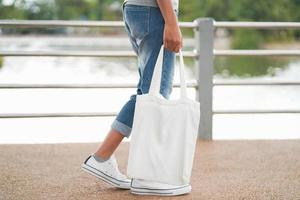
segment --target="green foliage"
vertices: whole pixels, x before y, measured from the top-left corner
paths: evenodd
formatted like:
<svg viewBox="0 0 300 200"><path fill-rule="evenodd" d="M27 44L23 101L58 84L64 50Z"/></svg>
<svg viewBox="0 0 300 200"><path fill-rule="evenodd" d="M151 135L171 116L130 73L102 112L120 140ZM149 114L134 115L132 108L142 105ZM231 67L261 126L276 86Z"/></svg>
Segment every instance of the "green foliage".
<svg viewBox="0 0 300 200"><path fill-rule="evenodd" d="M275 57L269 57L263 56L265 57L249 56L239 56L237 57L217 57L215 60L214 65L215 63L215 68L214 73L219 74L223 74L224 77L231 76L235 75L241 77L246 77L259 76L267 74L271 76L275 75L273 70L272 72L273 69L278 68L285 68L289 62L290 61L285 58Z"/></svg>
<svg viewBox="0 0 300 200"><path fill-rule="evenodd" d="M6 6L3 5L2 0L0 0L0 19L25 19L27 11L25 10L18 9L14 2L12 5Z"/></svg>
<svg viewBox="0 0 300 200"><path fill-rule="evenodd" d="M74 0L72 1L59 0L55 0L55 5L56 17L59 19L67 20L76 19L76 20L81 19L88 19L92 20L101 19L102 14L102 10L103 10L101 6L99 6L99 2L95 0L93 1Z"/></svg>
<svg viewBox="0 0 300 200"><path fill-rule="evenodd" d="M232 48L237 49L258 49L264 40L262 34L257 30L239 29L234 32L234 36L232 42Z"/></svg>
<svg viewBox="0 0 300 200"><path fill-rule="evenodd" d="M180 0L179 19L183 21L190 21L199 17L211 17L217 20L223 21L226 20L237 20L242 21L246 20L253 21L300 21L300 11L299 13L300 4L300 0L266 0L253 2L253 0L243 0L239 1L233 0L192 0L186 1ZM15 18L21 19L29 17L44 19L51 19L55 18L64 19L79 19L83 16L89 19L100 19L105 16L109 18L114 15L121 19L120 13L110 11L109 6L117 2L121 5L124 0L40 0L31 1L21 0L16 0L10 5L3 5L2 0L0 0L0 18Z"/></svg>
<svg viewBox="0 0 300 200"><path fill-rule="evenodd" d="M34 19L49 20L53 19L70 20L109 20L113 19L117 20L121 20L121 6L118 11L113 11L109 8L112 4L118 2L120 6L123 1L121 0L70 0L38 0L32 1L20 0L16 0L10 5L3 5L2 0L0 0L0 19L29 19L36 20Z"/></svg>
<svg viewBox="0 0 300 200"><path fill-rule="evenodd" d="M179 21L191 21L200 17L209 17L213 18L217 21L300 21L300 0L265 0L261 1L245 0L235 1L237 0L192 0L188 1L180 1ZM268 30L251 31L246 29L245 30L237 29L230 29L229 32L232 36L234 40L233 43L233 48L252 48L260 46L263 41L282 40L289 40L300 37L300 31L294 30L278 30L274 31ZM192 30L183 30L183 33L192 36L193 32Z"/></svg>

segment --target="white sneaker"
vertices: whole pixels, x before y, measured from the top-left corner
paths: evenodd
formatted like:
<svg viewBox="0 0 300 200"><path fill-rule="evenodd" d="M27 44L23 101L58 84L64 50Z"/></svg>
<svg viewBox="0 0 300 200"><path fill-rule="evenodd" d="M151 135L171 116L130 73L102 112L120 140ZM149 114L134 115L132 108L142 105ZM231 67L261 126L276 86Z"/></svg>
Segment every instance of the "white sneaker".
<svg viewBox="0 0 300 200"><path fill-rule="evenodd" d="M87 172L99 178L109 184L114 186L118 188L126 189L130 189L131 180L129 179L119 171L117 162L115 157L113 153L110 158L103 162L97 162L93 156L89 156L81 166L82 169Z"/></svg>
<svg viewBox="0 0 300 200"><path fill-rule="evenodd" d="M155 182L142 179L132 179L131 187L131 191L130 192L134 194L145 195L151 195L168 196L172 196L185 194L191 192L191 188L192 189L190 184L176 186L163 183Z"/></svg>

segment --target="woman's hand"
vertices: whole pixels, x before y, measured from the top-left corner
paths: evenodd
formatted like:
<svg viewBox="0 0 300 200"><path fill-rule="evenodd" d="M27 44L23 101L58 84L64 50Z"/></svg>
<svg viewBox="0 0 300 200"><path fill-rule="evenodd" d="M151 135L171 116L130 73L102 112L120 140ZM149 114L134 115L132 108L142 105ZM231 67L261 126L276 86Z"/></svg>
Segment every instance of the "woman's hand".
<svg viewBox="0 0 300 200"><path fill-rule="evenodd" d="M178 23L174 24L165 23L163 39L164 46L165 48L175 52L178 53L179 51L182 47L182 37L180 29L178 25Z"/></svg>
<svg viewBox="0 0 300 200"><path fill-rule="evenodd" d="M180 29L177 20L177 18L173 9L172 3L171 0L157 0L158 5L163 16L165 23L163 37L163 43L165 48L175 52L177 53L180 51L178 50L182 48L182 37Z"/></svg>

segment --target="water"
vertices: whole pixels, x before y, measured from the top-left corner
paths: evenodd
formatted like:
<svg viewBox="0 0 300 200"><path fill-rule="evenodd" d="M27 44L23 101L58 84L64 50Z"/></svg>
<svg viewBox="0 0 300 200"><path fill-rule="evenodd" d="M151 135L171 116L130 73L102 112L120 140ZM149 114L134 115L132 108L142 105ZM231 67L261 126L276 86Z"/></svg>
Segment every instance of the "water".
<svg viewBox="0 0 300 200"><path fill-rule="evenodd" d="M67 83L120 83L124 82L137 83L138 75L135 58L120 58L116 59L108 58L42 57L5 57L3 65L0 71L0 83L15 83L26 84L35 83L39 84L46 83L52 84ZM76 112L118 112L135 89L24 89L18 90L0 89L0 96L1 101L0 108L0 113L43 113ZM0 119L0 143L51 143L74 142L94 142L103 140L114 117L72 117L70 118L36 118ZM289 139L300 138L300 114L222 114L213 116L213 139ZM218 110L243 109L300 109L300 86L216 86L213 91L214 99L214 109ZM127 39L83 38L53 38L19 39L17 43L15 38L0 38L0 50L17 50L22 51L67 49L74 50L98 50L109 49L128 50L130 46ZM217 58L215 80L287 80L291 81L300 79L300 60L294 59L277 58L258 63L252 62L252 66L260 64L264 69L258 74L254 71L250 71L248 67L243 71L235 66L243 64L237 64L229 60L225 62L224 58ZM190 59L186 59L186 75L188 79L194 79L194 66ZM178 89L174 89L170 99L179 98ZM188 89L189 98L195 98L195 89ZM177 67L174 81L179 83ZM187 40L186 44L188 49L194 41Z"/></svg>

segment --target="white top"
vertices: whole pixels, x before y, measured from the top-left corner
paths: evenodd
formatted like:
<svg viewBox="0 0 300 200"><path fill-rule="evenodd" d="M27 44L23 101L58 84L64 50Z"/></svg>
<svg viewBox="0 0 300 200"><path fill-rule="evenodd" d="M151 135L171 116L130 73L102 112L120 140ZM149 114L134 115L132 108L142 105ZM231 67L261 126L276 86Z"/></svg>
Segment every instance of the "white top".
<svg viewBox="0 0 300 200"><path fill-rule="evenodd" d="M158 7L158 5L156 1L157 0L124 0L124 4L126 2L129 4L139 5L148 6ZM179 7L179 0L172 0L173 8L174 10L178 11Z"/></svg>

